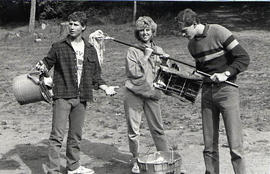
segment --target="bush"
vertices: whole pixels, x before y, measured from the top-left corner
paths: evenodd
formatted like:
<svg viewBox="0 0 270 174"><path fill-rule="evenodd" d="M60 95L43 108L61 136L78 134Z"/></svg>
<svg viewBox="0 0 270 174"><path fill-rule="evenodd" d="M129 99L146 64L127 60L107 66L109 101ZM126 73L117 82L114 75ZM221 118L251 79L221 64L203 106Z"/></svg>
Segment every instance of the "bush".
<svg viewBox="0 0 270 174"><path fill-rule="evenodd" d="M258 22L267 20L269 17L269 10L268 12L269 6L260 6L252 4L247 4L243 6L240 11L240 14L243 18L245 22Z"/></svg>
<svg viewBox="0 0 270 174"><path fill-rule="evenodd" d="M129 8L116 7L112 9L111 9L108 16L108 20L115 24L123 24L132 22L133 14L133 9Z"/></svg>

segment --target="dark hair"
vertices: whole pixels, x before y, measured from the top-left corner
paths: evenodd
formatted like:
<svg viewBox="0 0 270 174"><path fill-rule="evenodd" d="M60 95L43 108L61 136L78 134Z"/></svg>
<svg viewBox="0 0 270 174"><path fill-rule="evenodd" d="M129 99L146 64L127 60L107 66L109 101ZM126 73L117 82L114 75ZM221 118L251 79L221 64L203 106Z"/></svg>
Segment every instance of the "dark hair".
<svg viewBox="0 0 270 174"><path fill-rule="evenodd" d="M200 20L196 12L195 12L191 9L188 8L184 10L179 12L177 16L175 18L176 22L178 22L178 24L181 24L185 26L189 26L194 24L195 23L199 24L200 22Z"/></svg>
<svg viewBox="0 0 270 174"><path fill-rule="evenodd" d="M74 21L78 21L80 22L82 26L86 26L87 22L87 17L85 13L80 11L76 11L78 12L74 12L68 16L68 20L70 21L70 20Z"/></svg>

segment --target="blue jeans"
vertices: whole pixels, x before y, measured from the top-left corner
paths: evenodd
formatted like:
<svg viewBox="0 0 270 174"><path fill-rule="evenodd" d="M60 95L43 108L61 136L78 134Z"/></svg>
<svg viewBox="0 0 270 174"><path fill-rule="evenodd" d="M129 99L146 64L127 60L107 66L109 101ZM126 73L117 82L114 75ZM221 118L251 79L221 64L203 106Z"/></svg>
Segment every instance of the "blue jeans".
<svg viewBox="0 0 270 174"><path fill-rule="evenodd" d="M219 151L218 146L220 113L221 113L224 121L224 125L226 130L228 143L230 150L231 160L235 174L246 174L244 161L243 156L243 143L242 126L240 117L239 100L239 89L224 83L219 84L204 84L202 91L202 100L201 102L202 114L203 134L205 147L203 151L206 169L206 174L219 174Z"/></svg>
<svg viewBox="0 0 270 174"><path fill-rule="evenodd" d="M86 102L81 102L80 99L58 99L53 102L53 107L52 130L49 139L49 152L48 156L49 160L48 171L49 174L58 173L60 172L60 151L62 146L66 127L68 121L69 127L67 141L66 155L67 163L67 170L75 170L80 166L79 162L80 158L79 154L80 152L80 143L82 139L82 129L85 117Z"/></svg>
<svg viewBox="0 0 270 174"><path fill-rule="evenodd" d="M137 95L136 95L127 89L125 91L124 107L127 123L128 135L129 145L130 151L135 159L139 156L139 144L140 128L142 116L143 112L144 113L152 136L156 147L158 151L169 151L165 134L161 115L160 108L158 101L141 97Z"/></svg>

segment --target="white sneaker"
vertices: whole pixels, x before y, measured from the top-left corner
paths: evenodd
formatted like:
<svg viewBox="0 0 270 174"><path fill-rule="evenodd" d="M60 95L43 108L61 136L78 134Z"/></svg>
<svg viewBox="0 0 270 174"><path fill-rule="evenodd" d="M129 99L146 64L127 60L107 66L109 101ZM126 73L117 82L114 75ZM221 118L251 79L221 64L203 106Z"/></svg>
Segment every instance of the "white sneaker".
<svg viewBox="0 0 270 174"><path fill-rule="evenodd" d="M139 166L138 166L137 162L134 162L131 172L135 174L139 174L140 172Z"/></svg>
<svg viewBox="0 0 270 174"><path fill-rule="evenodd" d="M81 166L75 170L71 171L68 170L67 174L94 174L95 173L94 170L86 168L86 167Z"/></svg>
<svg viewBox="0 0 270 174"><path fill-rule="evenodd" d="M181 169L180 172L180 174L186 174L188 172L184 169Z"/></svg>

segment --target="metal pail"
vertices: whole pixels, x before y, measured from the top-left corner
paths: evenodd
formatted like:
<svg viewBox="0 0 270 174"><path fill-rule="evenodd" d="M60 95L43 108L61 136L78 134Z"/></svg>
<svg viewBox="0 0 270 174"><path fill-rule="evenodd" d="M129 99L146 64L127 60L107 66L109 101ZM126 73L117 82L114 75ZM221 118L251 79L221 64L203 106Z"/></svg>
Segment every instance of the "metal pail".
<svg viewBox="0 0 270 174"><path fill-rule="evenodd" d="M44 101L49 103L51 99L51 97L47 88L44 84L40 79L40 73L34 72L36 73L32 73L20 75L14 78L13 83L13 92L15 97L19 104L24 105L24 104L33 103L41 101Z"/></svg>
<svg viewBox="0 0 270 174"><path fill-rule="evenodd" d="M182 162L181 157L177 152L173 151L159 151L152 154L145 155L138 158L138 163L140 170L140 174L180 174L181 172L181 164Z"/></svg>

